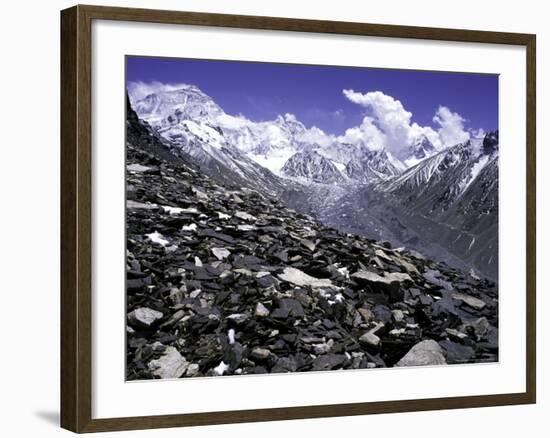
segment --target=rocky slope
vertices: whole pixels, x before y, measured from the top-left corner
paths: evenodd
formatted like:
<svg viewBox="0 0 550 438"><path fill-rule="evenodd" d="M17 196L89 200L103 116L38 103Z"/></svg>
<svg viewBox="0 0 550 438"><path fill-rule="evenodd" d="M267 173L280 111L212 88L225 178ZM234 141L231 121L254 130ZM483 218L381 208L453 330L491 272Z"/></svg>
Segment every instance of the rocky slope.
<svg viewBox="0 0 550 438"><path fill-rule="evenodd" d="M416 253L323 226L306 216L285 207L278 199L237 184L221 184L205 174L195 160L184 153L171 151L129 108L127 131L127 374L128 380L201 376L333 370L418 365L435 365L495 361L498 357L498 300L496 284L427 259Z"/></svg>
<svg viewBox="0 0 550 438"><path fill-rule="evenodd" d="M403 163L385 150L358 143L350 144L339 137L328 135L314 127L308 128L291 114L281 115L270 121L254 122L243 117L229 115L206 94L195 86L189 85L176 90L158 92L133 103L140 118L147 121L160 140L189 157L200 166L202 172L223 184L238 184L284 200L288 206L304 213L312 214L326 225L372 238L391 241L393 245L403 246L420 251L432 258L444 261L460 269L470 269L494 279L498 279L498 133L487 134L484 145L478 140L457 145L442 151L436 149L425 135L420 135L410 146Z"/></svg>

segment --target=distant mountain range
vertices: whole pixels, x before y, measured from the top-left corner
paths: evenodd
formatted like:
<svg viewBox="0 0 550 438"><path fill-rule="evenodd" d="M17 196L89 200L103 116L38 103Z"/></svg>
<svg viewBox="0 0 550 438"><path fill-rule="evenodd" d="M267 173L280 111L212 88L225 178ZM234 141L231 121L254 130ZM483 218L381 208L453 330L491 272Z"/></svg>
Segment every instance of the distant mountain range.
<svg viewBox="0 0 550 438"><path fill-rule="evenodd" d="M460 268L470 268L496 280L498 275L498 131L439 151L425 135L419 135L408 148L406 160L398 160L387 150L346 142L315 127L308 128L292 114L281 115L271 121L254 122L242 116L229 115L211 98L192 84L176 90L154 93L132 103L135 112L173 153L186 154L207 174L223 182L253 188L269 196L277 196L293 209L313 215L322 222L337 228L411 248Z"/></svg>

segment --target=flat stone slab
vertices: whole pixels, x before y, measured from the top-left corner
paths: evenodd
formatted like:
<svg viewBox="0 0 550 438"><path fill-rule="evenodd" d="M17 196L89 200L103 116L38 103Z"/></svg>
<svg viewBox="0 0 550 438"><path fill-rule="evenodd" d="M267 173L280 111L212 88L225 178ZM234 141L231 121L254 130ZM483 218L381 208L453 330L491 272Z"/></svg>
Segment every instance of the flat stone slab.
<svg viewBox="0 0 550 438"><path fill-rule="evenodd" d="M145 327L149 327L156 321L163 317L163 313L146 307L142 307L134 310L128 314L128 319L132 324L136 325L140 325Z"/></svg>
<svg viewBox="0 0 550 438"><path fill-rule="evenodd" d="M320 279L310 276L303 272L298 269L292 267L288 267L284 269L283 273L277 276L282 280L300 286L323 287L331 287L333 282L329 279Z"/></svg>
<svg viewBox="0 0 550 438"><path fill-rule="evenodd" d="M169 346L166 349L163 355L158 359L151 360L148 365L148 367L154 375L164 379L169 378L180 378L186 371L189 364L176 348Z"/></svg>
<svg viewBox="0 0 550 438"><path fill-rule="evenodd" d="M471 307L477 310L482 310L486 305L486 303L480 299L471 296L463 293L453 293L452 298L459 300Z"/></svg>

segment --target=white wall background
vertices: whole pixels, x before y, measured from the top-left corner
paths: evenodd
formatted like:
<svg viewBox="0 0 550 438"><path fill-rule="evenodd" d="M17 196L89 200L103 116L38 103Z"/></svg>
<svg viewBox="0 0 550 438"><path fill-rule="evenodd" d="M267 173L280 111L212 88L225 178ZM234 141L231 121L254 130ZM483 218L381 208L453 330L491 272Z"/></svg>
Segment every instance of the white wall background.
<svg viewBox="0 0 550 438"><path fill-rule="evenodd" d="M1 311L0 398L1 402L0 433L5 436L68 436L69 432L58 429L59 367L59 116L59 10L74 5L71 1L27 1L4 3L0 21L2 63L0 67L0 151L0 277ZM538 404L533 406L507 407L251 424L108 434L104 436L143 436L168 437L185 435L192 438L223 434L226 438L261 435L267 437L314 435L318 437L351 436L463 437L468 436L543 436L548 427L549 385L543 370L550 363L548 349L542 349L550 327L544 319L547 302L544 292L549 284L543 273L547 263L543 249L550 241L548 229L542 225L550 220L548 206L548 175L543 175L543 168L550 165L550 155L543 145L548 142L549 128L542 123L548 118L549 89L544 79L550 77L550 66L547 58L550 35L544 2L532 0L517 2L463 0L459 3L447 4L440 1L417 1L399 0L369 3L350 0L323 3L289 0L266 2L247 0L194 0L178 1L112 0L95 4L324 19L537 33L538 47L538 183L538 345L539 349Z"/></svg>

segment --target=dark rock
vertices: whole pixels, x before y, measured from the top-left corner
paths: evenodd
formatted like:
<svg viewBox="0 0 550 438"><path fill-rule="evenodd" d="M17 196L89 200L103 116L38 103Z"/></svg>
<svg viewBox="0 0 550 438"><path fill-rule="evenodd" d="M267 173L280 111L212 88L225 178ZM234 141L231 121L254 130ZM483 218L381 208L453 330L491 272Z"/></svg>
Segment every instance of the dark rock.
<svg viewBox="0 0 550 438"><path fill-rule="evenodd" d="M250 186L251 181L228 178L224 171L190 156L187 151L201 152L201 144L185 144L185 150L159 138L158 133L139 120L129 104L127 118L127 224L126 297L127 327L127 380L139 379L335 370L431 364L488 362L498 360L498 286L475 272L463 272L404 248L392 249L390 245L324 226L311 217L286 208L285 197L298 183L289 180L267 192Z"/></svg>
<svg viewBox="0 0 550 438"><path fill-rule="evenodd" d="M446 356L447 363L452 364L468 363L475 355L474 349L468 346L465 346L458 343L447 340L439 341L439 344L444 350L443 354Z"/></svg>
<svg viewBox="0 0 550 438"><path fill-rule="evenodd" d="M321 371L334 369L342 365L346 360L346 356L341 354L326 354L319 356L313 361L313 365L312 370L315 371Z"/></svg>
<svg viewBox="0 0 550 438"><path fill-rule="evenodd" d="M300 318L305 315L304 310L300 302L294 299L289 298L285 298L278 301L278 307L271 313L271 317L274 318L284 319L290 317Z"/></svg>

